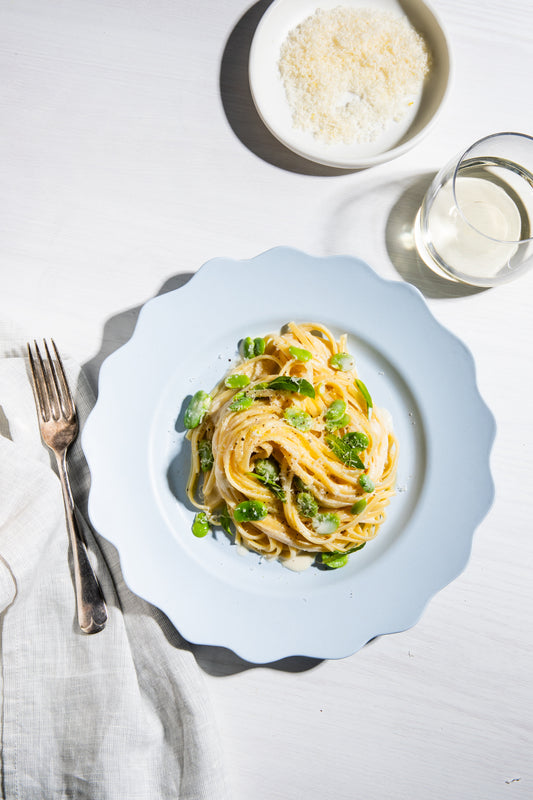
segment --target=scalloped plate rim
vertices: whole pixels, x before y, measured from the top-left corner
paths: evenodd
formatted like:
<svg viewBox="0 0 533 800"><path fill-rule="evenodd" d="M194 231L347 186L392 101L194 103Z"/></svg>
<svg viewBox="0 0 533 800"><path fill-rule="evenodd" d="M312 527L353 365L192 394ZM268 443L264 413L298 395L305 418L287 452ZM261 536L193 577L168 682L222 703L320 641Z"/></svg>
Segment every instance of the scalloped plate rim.
<svg viewBox="0 0 533 800"><path fill-rule="evenodd" d="M494 490L489 461L495 430L494 419L478 390L472 354L463 342L434 317L420 292L409 284L382 278L365 262L350 255L314 256L293 248L275 247L250 259L214 258L206 262L183 287L149 300L142 308L131 339L105 360L100 371L98 399L82 431L82 446L91 470L92 482L89 498L89 515L97 531L116 546L120 554L125 579L130 588L163 611L186 639L196 644L226 647L251 663L266 663L292 656L306 656L316 658L341 658L353 653L375 636L407 629L419 620L432 597L464 571L469 560L474 532L492 505ZM273 262L295 264L317 270L321 267L353 268L360 281L368 283L376 293L391 292L417 309L423 324L435 332L439 347L452 348L463 356L463 369L470 375L468 392L479 410L483 433L477 445L476 457L481 465L478 496L469 511L469 519L457 545L457 553L444 571L441 564L430 583L422 581L417 594L401 610L397 606L376 610L376 616L360 620L357 626L325 644L317 636L304 635L292 646L286 635L278 640L275 629L255 638L249 635L250 617L235 630L218 617L215 625L207 616L212 610L209 603L202 603L199 610L190 610L178 591L172 595L167 586L148 577L146 564L128 545L127 532L117 533L107 502L103 478L98 477L103 465L102 435L109 423L106 419L112 409L113 386L118 377L131 377L136 367L137 353L155 320L176 305L180 309L207 285L220 279L221 270L240 272L261 267ZM393 546L370 571L395 556ZM251 600L264 610L265 604L260 596L252 592ZM208 577L206 584L209 590L209 581L219 589L218 580ZM235 604L235 598L226 595L228 606ZM128 500L123 486L123 502ZM296 620L302 610L296 608ZM326 591L319 587L317 593Z"/></svg>

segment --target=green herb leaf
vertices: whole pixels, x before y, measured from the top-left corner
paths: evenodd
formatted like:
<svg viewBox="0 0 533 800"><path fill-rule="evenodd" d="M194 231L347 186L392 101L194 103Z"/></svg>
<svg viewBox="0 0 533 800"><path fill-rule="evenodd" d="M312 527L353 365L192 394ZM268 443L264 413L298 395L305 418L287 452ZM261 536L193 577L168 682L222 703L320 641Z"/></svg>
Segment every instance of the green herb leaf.
<svg viewBox="0 0 533 800"><path fill-rule="evenodd" d="M373 402L370 394L365 384L360 379L356 379L354 383L359 390L363 396L367 405L367 413L370 418L371 409L373 408Z"/></svg>
<svg viewBox="0 0 533 800"><path fill-rule="evenodd" d="M256 479L260 482L274 494L274 496L282 502L286 502L286 493L278 483L270 482L260 475L252 473Z"/></svg>
<svg viewBox="0 0 533 800"><path fill-rule="evenodd" d="M267 384L267 388L275 390L291 392L306 396L313 398L315 397L315 391L313 386L305 378L297 378L281 375L271 381Z"/></svg>
<svg viewBox="0 0 533 800"><path fill-rule="evenodd" d="M355 546L344 552L336 551L321 554L321 561L330 568L336 569L345 566L348 562L348 556L353 553L361 549L365 546L366 542L360 544Z"/></svg>
<svg viewBox="0 0 533 800"><path fill-rule="evenodd" d="M277 462L270 457L269 459L259 459L255 462L253 476L270 490L282 502L286 502L286 495L280 484L279 469Z"/></svg>
<svg viewBox="0 0 533 800"><path fill-rule="evenodd" d="M364 469L364 464L358 455L361 448L354 445L351 441L346 439L348 434L341 438L333 434L326 434L325 440L335 456L347 466L351 468Z"/></svg>
<svg viewBox="0 0 533 800"><path fill-rule="evenodd" d="M361 450L367 448L369 444L369 440L367 435L363 432L347 432L342 438L345 443L351 448Z"/></svg>

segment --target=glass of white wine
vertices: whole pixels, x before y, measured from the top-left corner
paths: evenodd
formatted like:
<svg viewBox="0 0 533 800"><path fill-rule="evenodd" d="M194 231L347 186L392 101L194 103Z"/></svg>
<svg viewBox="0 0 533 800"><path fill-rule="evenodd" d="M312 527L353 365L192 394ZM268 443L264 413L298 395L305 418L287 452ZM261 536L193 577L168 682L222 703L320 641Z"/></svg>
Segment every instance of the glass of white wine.
<svg viewBox="0 0 533 800"><path fill-rule="evenodd" d="M437 273L453 280L481 287L495 286L518 277L533 265L533 138L522 133L504 132L487 136L475 143L445 166L435 177L423 201L415 222L415 238L417 249L423 261Z"/></svg>

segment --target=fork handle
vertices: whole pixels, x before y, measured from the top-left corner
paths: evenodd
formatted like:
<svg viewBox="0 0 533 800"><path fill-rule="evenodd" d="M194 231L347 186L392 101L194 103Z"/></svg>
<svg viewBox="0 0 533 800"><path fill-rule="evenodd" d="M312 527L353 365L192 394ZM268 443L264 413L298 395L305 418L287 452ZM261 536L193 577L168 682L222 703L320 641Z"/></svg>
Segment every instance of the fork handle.
<svg viewBox="0 0 533 800"><path fill-rule="evenodd" d="M56 456L63 495L67 527L73 558L74 581L76 595L78 620L81 630L87 634L97 633L104 628L107 620L107 609L99 582L89 560L86 544L78 524L66 466L66 450Z"/></svg>

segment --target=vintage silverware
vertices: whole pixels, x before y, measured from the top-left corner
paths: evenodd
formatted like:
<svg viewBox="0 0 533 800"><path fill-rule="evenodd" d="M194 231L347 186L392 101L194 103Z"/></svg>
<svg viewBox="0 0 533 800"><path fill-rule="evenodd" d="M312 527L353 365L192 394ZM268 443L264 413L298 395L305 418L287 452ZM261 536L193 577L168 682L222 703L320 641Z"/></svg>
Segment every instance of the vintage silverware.
<svg viewBox="0 0 533 800"><path fill-rule="evenodd" d="M78 524L67 471L67 450L78 435L78 417L68 385L62 362L55 344L51 339L52 357L48 343L44 340L45 355L43 358L36 341L33 347L27 345L37 412L42 441L55 455L62 488L67 526L73 556L74 578L78 619L81 630L88 634L96 633L104 628L107 620L107 610L99 582L89 561L86 543Z"/></svg>

